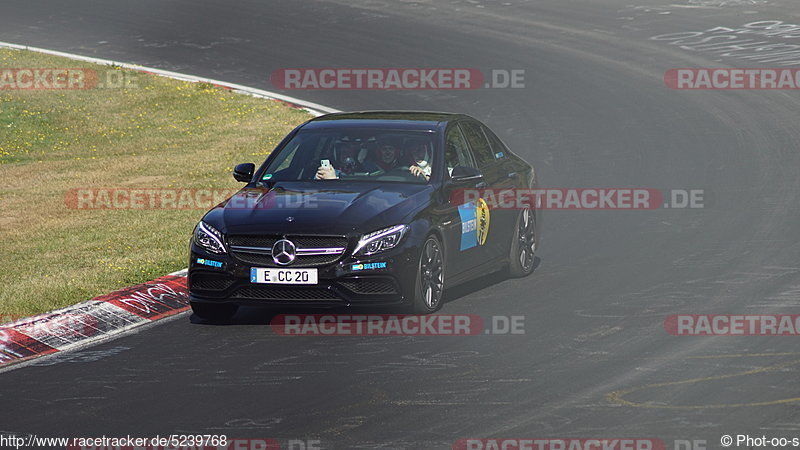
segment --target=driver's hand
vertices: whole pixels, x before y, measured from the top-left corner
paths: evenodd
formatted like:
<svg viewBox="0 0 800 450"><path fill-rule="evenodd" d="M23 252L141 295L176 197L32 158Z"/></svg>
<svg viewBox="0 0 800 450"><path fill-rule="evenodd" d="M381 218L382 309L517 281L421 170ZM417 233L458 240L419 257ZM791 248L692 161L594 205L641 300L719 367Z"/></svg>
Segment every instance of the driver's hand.
<svg viewBox="0 0 800 450"><path fill-rule="evenodd" d="M320 166L316 173L316 179L320 180L323 179L336 179L337 177L334 168L331 166Z"/></svg>
<svg viewBox="0 0 800 450"><path fill-rule="evenodd" d="M411 174L415 176L419 176L424 177L427 179L427 175L426 177L422 168L416 165L414 165L409 168Z"/></svg>

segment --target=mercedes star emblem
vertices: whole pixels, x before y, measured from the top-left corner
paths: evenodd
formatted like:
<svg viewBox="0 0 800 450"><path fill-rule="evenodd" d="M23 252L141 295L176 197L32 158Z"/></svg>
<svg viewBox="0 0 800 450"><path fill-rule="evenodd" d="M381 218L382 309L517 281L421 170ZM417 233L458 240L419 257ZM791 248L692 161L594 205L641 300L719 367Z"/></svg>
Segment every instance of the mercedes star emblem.
<svg viewBox="0 0 800 450"><path fill-rule="evenodd" d="M272 257L274 262L279 265L289 265L296 259L296 247L290 240L282 239L275 243L272 249Z"/></svg>

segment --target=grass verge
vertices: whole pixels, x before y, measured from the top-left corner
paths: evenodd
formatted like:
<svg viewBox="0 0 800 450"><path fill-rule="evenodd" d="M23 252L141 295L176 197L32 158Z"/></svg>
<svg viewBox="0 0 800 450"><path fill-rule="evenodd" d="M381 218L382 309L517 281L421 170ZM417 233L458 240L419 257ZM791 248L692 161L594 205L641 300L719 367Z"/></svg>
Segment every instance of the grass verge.
<svg viewBox="0 0 800 450"><path fill-rule="evenodd" d="M204 211L199 209L78 209L68 206L64 195L72 189L113 188L179 188L234 189L241 185L230 176L233 165L242 162L260 163L286 133L311 115L277 102L242 95L201 83L191 83L26 51L0 49L0 135L0 257L4 270L0 271L0 320L39 313L77 303L118 288L146 281L186 267L189 235ZM19 69L30 68L69 68L95 77L73 85L84 89L22 89L18 87L34 80L20 75Z"/></svg>

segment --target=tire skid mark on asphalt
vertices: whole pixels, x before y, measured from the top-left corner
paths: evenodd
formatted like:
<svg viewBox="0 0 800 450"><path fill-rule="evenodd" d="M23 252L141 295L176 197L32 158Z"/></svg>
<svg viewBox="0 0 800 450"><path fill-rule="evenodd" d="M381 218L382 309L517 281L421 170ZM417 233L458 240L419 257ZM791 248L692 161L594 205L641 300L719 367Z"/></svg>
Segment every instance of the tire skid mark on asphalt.
<svg viewBox="0 0 800 450"><path fill-rule="evenodd" d="M363 375L374 375L384 373L393 373L398 371L435 370L450 370L460 367L456 360L465 358L484 357L478 351L458 351L456 352L448 352L436 353L431 355L430 352L418 352L401 356L398 361L386 362L357 370L356 373ZM452 353L464 354L460 356L456 356Z"/></svg>
<svg viewBox="0 0 800 450"><path fill-rule="evenodd" d="M662 403L637 402L628 400L624 397L634 393L663 387L689 385L720 380L780 371L800 364L800 358L775 364L728 374L704 377L700 377L668 382L652 383L641 386L619 390L606 394L605 398L610 403L622 406L653 409L682 409L687 410L713 408L732 408L752 406L768 406L800 402L800 397L795 397L765 401L719 404L681 405L673 405ZM735 358L779 356L791 355L795 356L799 353L762 353L754 354L713 355L695 358L687 357L682 359Z"/></svg>
<svg viewBox="0 0 800 450"><path fill-rule="evenodd" d="M108 349L92 351L75 352L59 353L55 354L51 357L32 361L30 366L49 366L61 363L81 363L94 362L118 354L132 348L125 346L117 346Z"/></svg>
<svg viewBox="0 0 800 450"><path fill-rule="evenodd" d="M588 332L577 335L573 337L573 341L580 342L594 342L597 338L601 338L609 336L623 331L623 327L619 326L602 325L593 329Z"/></svg>
<svg viewBox="0 0 800 450"><path fill-rule="evenodd" d="M216 426L208 427L208 429L233 430L246 429L270 429L284 421L284 418L280 417L270 417L268 418L255 419L249 418L240 418L228 420L223 426Z"/></svg>

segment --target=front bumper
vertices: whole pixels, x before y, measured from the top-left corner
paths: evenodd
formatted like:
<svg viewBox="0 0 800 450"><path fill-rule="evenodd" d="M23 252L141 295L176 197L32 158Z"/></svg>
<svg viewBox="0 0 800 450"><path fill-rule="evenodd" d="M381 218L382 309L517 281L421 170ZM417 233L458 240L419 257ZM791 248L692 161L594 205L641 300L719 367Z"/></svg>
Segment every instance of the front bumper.
<svg viewBox="0 0 800 450"><path fill-rule="evenodd" d="M314 285L254 284L250 280L250 268L264 266L243 261L229 254L216 256L191 243L188 278L190 301L198 303L229 303L241 305L280 305L298 307L386 306L411 303L419 251L415 245L407 244L378 255L360 259L345 255L333 263L315 267L318 271L318 283ZM285 268L303 268L302 265L292 265Z"/></svg>

